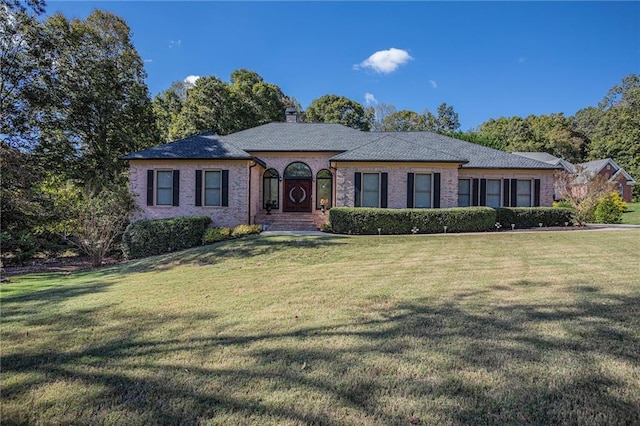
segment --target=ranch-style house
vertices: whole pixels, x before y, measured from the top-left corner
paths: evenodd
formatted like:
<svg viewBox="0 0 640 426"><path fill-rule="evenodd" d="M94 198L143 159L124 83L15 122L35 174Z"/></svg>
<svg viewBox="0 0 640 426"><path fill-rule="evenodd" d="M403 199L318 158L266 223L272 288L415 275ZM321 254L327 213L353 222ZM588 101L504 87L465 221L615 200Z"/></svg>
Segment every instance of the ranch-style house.
<svg viewBox="0 0 640 426"><path fill-rule="evenodd" d="M298 223L319 225L327 219L322 213L334 206L396 208L440 208L464 206L551 206L554 192L553 175L559 166L429 132L364 132L338 124L313 124L297 122L297 112L287 110L287 122L271 123L224 136L206 133L129 154L123 157L130 164L130 186L140 210L135 218L165 218L194 215L209 215L214 226L235 226L239 224L273 224L285 229Z"/></svg>

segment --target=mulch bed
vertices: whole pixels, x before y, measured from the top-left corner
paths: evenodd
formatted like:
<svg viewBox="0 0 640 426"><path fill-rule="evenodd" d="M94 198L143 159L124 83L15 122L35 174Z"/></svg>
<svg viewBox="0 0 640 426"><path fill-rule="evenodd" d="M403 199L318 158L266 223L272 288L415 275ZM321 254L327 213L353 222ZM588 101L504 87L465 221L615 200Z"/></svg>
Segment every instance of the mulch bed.
<svg viewBox="0 0 640 426"><path fill-rule="evenodd" d="M91 260L87 257L77 256L65 257L50 259L36 259L29 261L26 265L2 267L1 272L1 277L0 282L6 282L7 278L12 276L36 273L55 272L72 272L80 270L91 269ZM120 261L115 258L108 258L103 262L103 266L116 264Z"/></svg>

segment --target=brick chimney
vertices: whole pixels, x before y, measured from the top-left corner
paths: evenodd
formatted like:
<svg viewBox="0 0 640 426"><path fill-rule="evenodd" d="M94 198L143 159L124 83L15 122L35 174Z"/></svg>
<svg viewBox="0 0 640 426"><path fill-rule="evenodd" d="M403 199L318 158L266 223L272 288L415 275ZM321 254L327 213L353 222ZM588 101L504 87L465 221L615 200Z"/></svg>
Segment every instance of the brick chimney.
<svg viewBox="0 0 640 426"><path fill-rule="evenodd" d="M286 122L289 123L297 123L299 119L299 116L298 111L296 108L288 107L285 111Z"/></svg>

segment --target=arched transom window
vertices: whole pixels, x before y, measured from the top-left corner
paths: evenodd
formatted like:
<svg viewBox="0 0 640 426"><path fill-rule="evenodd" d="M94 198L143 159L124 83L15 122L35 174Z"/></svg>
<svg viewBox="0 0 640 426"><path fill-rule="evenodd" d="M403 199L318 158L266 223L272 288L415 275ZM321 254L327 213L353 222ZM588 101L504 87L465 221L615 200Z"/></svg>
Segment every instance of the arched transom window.
<svg viewBox="0 0 640 426"><path fill-rule="evenodd" d="M295 162L288 165L284 172L285 179L312 179L312 172L310 168L307 164L300 162Z"/></svg>

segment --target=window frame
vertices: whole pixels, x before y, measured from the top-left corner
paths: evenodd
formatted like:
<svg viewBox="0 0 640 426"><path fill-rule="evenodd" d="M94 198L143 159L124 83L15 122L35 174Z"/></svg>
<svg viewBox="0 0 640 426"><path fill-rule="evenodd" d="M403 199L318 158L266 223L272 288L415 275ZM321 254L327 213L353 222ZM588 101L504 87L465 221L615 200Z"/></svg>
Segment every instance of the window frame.
<svg viewBox="0 0 640 426"><path fill-rule="evenodd" d="M154 169L154 183L155 187L153 192L154 194L154 206L163 207L173 207L173 189L175 185L174 178L174 169ZM158 201L158 192L160 189L164 190L169 189L170 193L170 199L169 203L165 204L160 204ZM159 177L160 173L169 173L171 181L171 187L161 187L159 184Z"/></svg>
<svg viewBox="0 0 640 426"><path fill-rule="evenodd" d="M371 208L380 208L381 204L381 188L382 182L381 172L361 172L361 176L362 176L361 180L360 199L360 207ZM365 196L365 192L374 192L372 191L365 191L365 175L377 175L377 205L373 206L369 206L364 204Z"/></svg>
<svg viewBox="0 0 640 426"><path fill-rule="evenodd" d="M414 182L413 183L413 208L426 209L433 208L434 184L434 173L414 173L413 178ZM424 207L417 207L417 196L418 192L417 187L418 187L417 182L417 176L429 176L429 191L428 206ZM427 193L424 191L419 191L422 193Z"/></svg>
<svg viewBox="0 0 640 426"><path fill-rule="evenodd" d="M267 180L271 181L275 180L277 197L276 198L276 204L271 203L271 208L276 210L280 208L279 202L280 196L280 184L281 178L279 172L273 168L269 168L263 172L262 179L262 207L265 211L267 208L265 193L266 189L265 182ZM276 175L274 176L268 176L270 177L264 176L269 172ZM272 183L270 181L270 190Z"/></svg>
<svg viewBox="0 0 640 426"><path fill-rule="evenodd" d="M203 169L202 172L202 207L222 207L222 200L223 184L222 169ZM220 192L219 200L219 204L207 204L207 178L206 180L207 173L219 173L219 194Z"/></svg>
<svg viewBox="0 0 640 426"><path fill-rule="evenodd" d="M333 196L333 173L328 169L320 169L316 174L316 210L321 210L322 208L320 204L319 186L321 181L329 181L329 196L327 199L328 203L325 205L325 209L329 209L333 206L332 202ZM325 172L329 173L329 177L319 177L320 173Z"/></svg>
<svg viewBox="0 0 640 426"><path fill-rule="evenodd" d="M516 193L515 207L532 207L534 203L533 201L534 193L534 181L531 179L516 179L516 188L515 195ZM520 196L525 194L519 192L520 185L518 184L521 182L528 182L529 186L529 190L528 197L529 198L528 205L520 205L519 200ZM512 203L513 205L513 200Z"/></svg>
<svg viewBox="0 0 640 426"><path fill-rule="evenodd" d="M458 181L458 199L457 203L458 207L470 207L472 204L472 179L470 178L459 178ZM460 182L465 180L468 184L468 193L464 193L462 194L468 196L468 201L466 205L461 205L460 202Z"/></svg>
<svg viewBox="0 0 640 426"><path fill-rule="evenodd" d="M494 208L498 208L502 207L503 197L503 180L498 178L493 179L486 178L485 197L485 206ZM491 193L491 196L498 196L498 201L497 206L491 206L489 203L489 182L497 182L498 193Z"/></svg>

